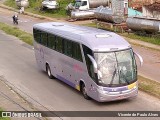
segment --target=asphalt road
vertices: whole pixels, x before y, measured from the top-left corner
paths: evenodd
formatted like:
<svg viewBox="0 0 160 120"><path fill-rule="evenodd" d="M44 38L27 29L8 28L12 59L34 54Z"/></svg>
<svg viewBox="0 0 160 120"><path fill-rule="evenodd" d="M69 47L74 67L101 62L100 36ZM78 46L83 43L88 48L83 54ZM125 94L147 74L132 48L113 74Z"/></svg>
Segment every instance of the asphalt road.
<svg viewBox="0 0 160 120"><path fill-rule="evenodd" d="M135 110L144 111L156 111L160 110L160 100L151 96L140 91L138 97L135 99L131 99L114 102L103 103L99 103L93 100L88 101L84 99L82 95L77 91L69 86L55 79L52 80L47 77L46 73L39 70L36 64L34 55L34 51L31 46L29 46L13 37L0 32L0 75L0 79L2 79L6 82L8 81L12 87L16 88L17 90L20 89L20 93L23 97L29 101L37 107L43 110L60 111L92 111L90 110L97 111L137 111ZM124 120L128 120L128 118L123 118ZM121 119L119 118L110 118L113 119ZM84 118L87 119L94 119L92 118ZM149 120L152 118L145 118ZM134 119L133 117L129 119ZM157 119L156 117L152 119ZM93 118L96 119L98 118ZM107 118L102 118L105 119ZM143 118L138 118L141 119Z"/></svg>
<svg viewBox="0 0 160 120"><path fill-rule="evenodd" d="M134 51L135 51L141 55L143 57L144 61L143 67L139 67L139 71L138 69L139 74L146 77L160 82L160 52L158 51L153 50L145 48L138 46L133 45ZM37 23L44 22L51 22L49 21L44 19L40 19L27 16L21 15L19 15L19 24L20 25L16 26L23 30L27 32L32 33L33 25ZM0 8L0 22L3 22L8 24L13 25L12 20L12 18L11 18L14 13L15 12L4 9ZM88 22L86 21L80 21L80 22L72 23L77 24L83 23L84 24ZM54 20L57 21L61 21L65 22L67 21L56 19ZM137 63L139 62L137 59Z"/></svg>

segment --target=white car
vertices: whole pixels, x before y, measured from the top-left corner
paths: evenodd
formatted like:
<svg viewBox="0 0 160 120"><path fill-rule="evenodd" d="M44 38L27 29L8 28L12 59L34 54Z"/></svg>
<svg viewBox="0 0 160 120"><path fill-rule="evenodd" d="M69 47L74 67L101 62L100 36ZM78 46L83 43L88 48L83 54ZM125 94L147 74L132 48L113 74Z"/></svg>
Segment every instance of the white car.
<svg viewBox="0 0 160 120"><path fill-rule="evenodd" d="M50 9L57 9L59 6L56 0L44 0L42 3L42 8L45 9L45 8Z"/></svg>
<svg viewBox="0 0 160 120"><path fill-rule="evenodd" d="M27 0L15 0L17 6L19 7L23 7L27 8L29 5L29 1Z"/></svg>

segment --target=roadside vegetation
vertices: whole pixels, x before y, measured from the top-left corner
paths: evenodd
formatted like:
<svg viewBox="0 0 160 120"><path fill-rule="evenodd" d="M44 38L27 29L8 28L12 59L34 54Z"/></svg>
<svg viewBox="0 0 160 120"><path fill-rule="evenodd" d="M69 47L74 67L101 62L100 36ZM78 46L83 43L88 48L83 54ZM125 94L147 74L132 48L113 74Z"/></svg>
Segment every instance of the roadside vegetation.
<svg viewBox="0 0 160 120"><path fill-rule="evenodd" d="M160 98L160 83L149 79L145 78L141 76L139 76L138 79L139 85L139 89L150 94L159 98Z"/></svg>
<svg viewBox="0 0 160 120"><path fill-rule="evenodd" d="M44 11L40 10L41 6L41 4L43 0L29 0L30 5L29 6L29 7L25 10L32 13L41 15L54 18L67 18L66 11L65 9L68 4L72 2L74 2L74 0L57 0L60 6L61 7L57 10L46 10ZM144 42L148 42L156 45L160 45L160 35L156 35L150 36L140 35L133 33L127 34L129 33L118 33L121 35L132 39L144 41ZM4 4L11 7L19 9L18 8L16 5L14 0L6 0L6 2ZM96 27L98 26L94 23L89 23L91 24L85 24L85 26ZM100 27L99 28L111 31L113 31L113 30Z"/></svg>
<svg viewBox="0 0 160 120"><path fill-rule="evenodd" d="M3 119L0 115L0 120L9 120L11 119L7 117L3 117ZM4 111L2 110L4 109L0 108L0 113Z"/></svg>
<svg viewBox="0 0 160 120"><path fill-rule="evenodd" d="M28 32L23 31L16 27L11 26L4 23L1 23L0 21L0 30L1 30L10 35L12 35L27 43L31 45L33 45L33 38L32 34L26 33Z"/></svg>
<svg viewBox="0 0 160 120"><path fill-rule="evenodd" d="M97 28L97 25L93 22L92 23L84 24L81 25L91 27Z"/></svg>
<svg viewBox="0 0 160 120"><path fill-rule="evenodd" d="M134 33L128 33L130 34L126 33L122 33L121 35L132 39L139 40L146 42L148 42L156 45L160 45L160 35L154 36L155 35L151 36L146 36L138 35Z"/></svg>
<svg viewBox="0 0 160 120"><path fill-rule="evenodd" d="M143 37L143 35L139 35L136 33L128 33L130 34L126 33L119 33L118 31L118 34L123 36L126 37L136 40L139 40L150 43L157 45L160 45L160 34L149 36L150 35L146 36L145 37L145 33ZM88 24L83 24L84 26L95 27L96 29L97 25L93 22ZM108 29L98 26L100 29L108 30L109 31L113 31L114 33L114 30L112 29Z"/></svg>
<svg viewBox="0 0 160 120"><path fill-rule="evenodd" d="M58 4L59 2L60 8L56 10L41 10L41 4L43 0L29 0L29 7L25 9L25 11L35 13L33 14L37 14L49 17L58 18L65 18L67 17L65 7L66 9L66 6L70 3L74 1L75 0L57 0ZM18 9L18 8L15 3L15 0L6 0L4 4L10 7L12 7Z"/></svg>

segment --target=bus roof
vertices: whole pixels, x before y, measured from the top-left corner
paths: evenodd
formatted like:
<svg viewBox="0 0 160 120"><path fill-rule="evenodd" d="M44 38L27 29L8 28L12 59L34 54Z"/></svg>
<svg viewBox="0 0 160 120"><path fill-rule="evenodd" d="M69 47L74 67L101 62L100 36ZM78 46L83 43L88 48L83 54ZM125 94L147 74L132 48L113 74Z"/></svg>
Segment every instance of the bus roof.
<svg viewBox="0 0 160 120"><path fill-rule="evenodd" d="M85 45L91 49L92 50L97 52L102 51L100 52L109 51L121 50L126 49L131 47L130 45L125 39L118 35L112 32L107 31L94 28L82 26L75 25L62 22L48 22L46 23L39 23L34 25L33 28L36 28L49 33L61 36L62 37L72 40L76 42L81 43Z"/></svg>

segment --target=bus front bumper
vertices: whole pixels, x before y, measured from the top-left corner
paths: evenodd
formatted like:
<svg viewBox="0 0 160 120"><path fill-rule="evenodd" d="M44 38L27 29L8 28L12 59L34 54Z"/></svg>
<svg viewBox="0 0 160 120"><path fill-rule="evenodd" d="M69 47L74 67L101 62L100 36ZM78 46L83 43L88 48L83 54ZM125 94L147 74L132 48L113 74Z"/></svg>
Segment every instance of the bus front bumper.
<svg viewBox="0 0 160 120"><path fill-rule="evenodd" d="M138 94L138 87L131 89L126 91L114 92L99 91L98 92L98 98L100 99L96 100L100 102L115 101L125 99L132 98L136 97Z"/></svg>

